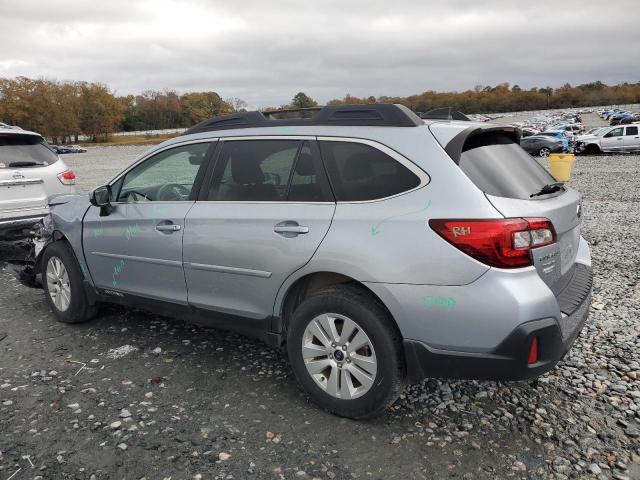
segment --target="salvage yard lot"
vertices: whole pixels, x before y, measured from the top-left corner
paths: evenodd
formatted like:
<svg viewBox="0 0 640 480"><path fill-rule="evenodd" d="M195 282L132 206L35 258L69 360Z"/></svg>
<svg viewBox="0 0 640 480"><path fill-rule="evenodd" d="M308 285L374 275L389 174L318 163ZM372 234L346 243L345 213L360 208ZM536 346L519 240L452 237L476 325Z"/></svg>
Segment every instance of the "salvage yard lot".
<svg viewBox="0 0 640 480"><path fill-rule="evenodd" d="M640 211L640 155L578 157L571 185L583 193L583 234L591 246L595 273L592 308L587 325L570 354L556 369L533 382L511 383L429 380L411 387L381 419L359 422L338 418L318 410L299 389L284 355L260 343L235 334L204 329L130 309L108 306L95 321L81 325L57 324L47 307L42 292L18 285L5 261L17 252L8 244L0 246L0 476L4 480L20 469L14 479L33 478L173 478L331 478L619 478L640 479ZM88 153L64 157L77 174L84 190L105 182L149 147L92 147Z"/></svg>

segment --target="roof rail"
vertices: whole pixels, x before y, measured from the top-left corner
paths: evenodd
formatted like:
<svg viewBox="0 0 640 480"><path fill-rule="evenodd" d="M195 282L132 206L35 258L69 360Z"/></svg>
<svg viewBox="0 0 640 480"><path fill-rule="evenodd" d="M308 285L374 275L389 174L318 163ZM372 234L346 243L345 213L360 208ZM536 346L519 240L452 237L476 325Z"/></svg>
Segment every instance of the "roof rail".
<svg viewBox="0 0 640 480"><path fill-rule="evenodd" d="M430 110L426 112L420 113L420 118L425 119L455 120L470 121L470 120L466 115L461 112L457 111L452 111L452 107L446 107L444 108L438 108Z"/></svg>
<svg viewBox="0 0 640 480"><path fill-rule="evenodd" d="M413 127L423 125L422 121L418 116L405 106L397 104L368 104L364 105L349 105L329 106L306 109L284 110L265 112L251 111L216 117L204 121L186 130L183 135L229 129L280 126L382 126Z"/></svg>

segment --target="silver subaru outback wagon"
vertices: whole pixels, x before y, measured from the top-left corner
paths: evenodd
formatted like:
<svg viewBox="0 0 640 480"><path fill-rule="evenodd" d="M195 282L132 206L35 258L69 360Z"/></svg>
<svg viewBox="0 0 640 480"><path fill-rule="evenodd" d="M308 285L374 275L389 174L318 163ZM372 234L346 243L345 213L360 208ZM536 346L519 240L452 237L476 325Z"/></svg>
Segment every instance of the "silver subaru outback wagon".
<svg viewBox="0 0 640 480"><path fill-rule="evenodd" d="M580 234L580 195L555 179L519 146L519 132L514 128L462 121L423 120L401 105L376 104L268 114L249 112L214 118L192 127L183 135L155 147L107 184L86 195L56 197L50 200L51 212L35 234L31 266L20 276L29 283L40 273L48 302L58 320L70 323L91 319L102 301L133 305L252 335L278 347L285 346L295 376L315 403L339 415L358 419L379 414L398 396L405 384L429 377L512 380L531 379L549 370L565 355L586 322L592 281L590 249Z"/></svg>

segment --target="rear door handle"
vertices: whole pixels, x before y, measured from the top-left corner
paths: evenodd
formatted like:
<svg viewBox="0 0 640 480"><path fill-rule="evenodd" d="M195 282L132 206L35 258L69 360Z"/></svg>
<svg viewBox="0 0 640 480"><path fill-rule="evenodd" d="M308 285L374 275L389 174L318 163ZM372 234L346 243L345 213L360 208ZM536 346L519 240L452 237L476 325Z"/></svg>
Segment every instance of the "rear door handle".
<svg viewBox="0 0 640 480"><path fill-rule="evenodd" d="M281 222L274 226L274 232L286 237L294 237L300 234L307 234L309 231L309 227L300 225L294 221L285 221Z"/></svg>
<svg viewBox="0 0 640 480"><path fill-rule="evenodd" d="M177 224L161 224L156 226L156 230L166 232L172 232L181 230L181 226Z"/></svg>
<svg viewBox="0 0 640 480"><path fill-rule="evenodd" d="M279 227L277 226L273 228L276 233L288 233L305 234L309 232L309 228L305 226L283 226Z"/></svg>

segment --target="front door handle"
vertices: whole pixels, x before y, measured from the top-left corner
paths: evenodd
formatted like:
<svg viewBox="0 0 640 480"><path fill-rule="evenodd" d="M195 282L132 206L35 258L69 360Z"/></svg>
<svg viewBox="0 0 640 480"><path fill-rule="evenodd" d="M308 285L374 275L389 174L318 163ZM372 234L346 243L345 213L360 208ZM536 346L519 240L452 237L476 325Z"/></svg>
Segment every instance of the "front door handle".
<svg viewBox="0 0 640 480"><path fill-rule="evenodd" d="M161 224L156 226L156 230L166 232L172 232L181 230L181 226L177 224Z"/></svg>
<svg viewBox="0 0 640 480"><path fill-rule="evenodd" d="M285 221L278 224L274 226L274 232L286 237L294 237L300 234L307 234L309 231L309 227L300 225L294 221Z"/></svg>

